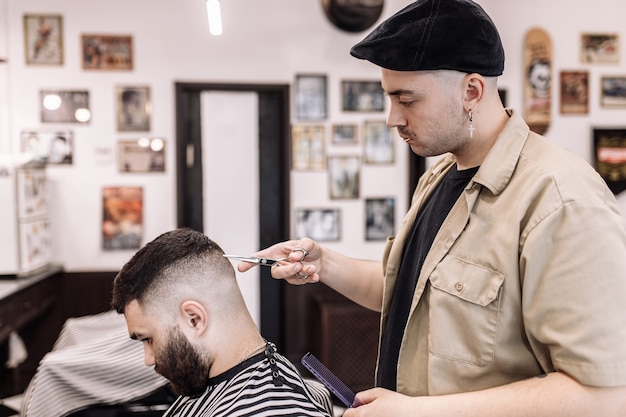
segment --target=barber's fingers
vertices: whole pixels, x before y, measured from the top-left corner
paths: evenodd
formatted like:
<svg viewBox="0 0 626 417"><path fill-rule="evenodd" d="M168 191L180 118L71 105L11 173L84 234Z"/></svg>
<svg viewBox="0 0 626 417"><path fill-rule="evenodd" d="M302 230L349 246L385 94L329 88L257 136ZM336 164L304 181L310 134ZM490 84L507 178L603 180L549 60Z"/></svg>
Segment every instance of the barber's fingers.
<svg viewBox="0 0 626 417"><path fill-rule="evenodd" d="M319 247L316 242L309 238L305 238L297 240L291 240L278 243L257 252L251 255L257 257L273 259L279 259L288 258L290 262L280 262L280 264L272 268L272 275L276 278L286 278L297 273L301 275L299 279L308 274L313 274L318 271L307 266L309 262L319 261L320 253ZM241 272L245 272L257 265L247 262L239 262L236 269ZM285 266L290 266L296 268L292 270L284 269ZM280 272L274 275L275 270L280 268ZM312 280L318 280L318 277L311 277Z"/></svg>
<svg viewBox="0 0 626 417"><path fill-rule="evenodd" d="M295 285L300 285L318 282L320 277L317 273L317 267L312 264L302 263L298 261L298 262L283 263L273 266L271 273L273 278L278 279L284 279L289 283Z"/></svg>

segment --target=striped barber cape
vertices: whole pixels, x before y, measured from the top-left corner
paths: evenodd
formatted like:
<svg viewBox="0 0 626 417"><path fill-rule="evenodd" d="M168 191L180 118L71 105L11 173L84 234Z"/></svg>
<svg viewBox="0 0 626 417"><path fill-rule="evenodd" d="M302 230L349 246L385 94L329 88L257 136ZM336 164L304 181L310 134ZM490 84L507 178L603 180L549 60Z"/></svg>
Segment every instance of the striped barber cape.
<svg viewBox="0 0 626 417"><path fill-rule="evenodd" d="M68 319L65 324L52 350L41 361L35 374L24 394L20 415L24 417L62 417L91 406L124 404L144 397L169 384L167 380L158 374L150 367L144 366L144 354L142 344L130 339L123 316L112 310L97 315Z"/></svg>
<svg viewBox="0 0 626 417"><path fill-rule="evenodd" d="M163 417L237 417L254 416L258 417L301 416L329 417L333 415L333 406L329 391L321 384L316 381L302 378L292 363L276 352L275 346L268 342L266 351L260 353L219 375L209 379L209 385L204 393L197 397L188 397L182 396L177 399Z"/></svg>

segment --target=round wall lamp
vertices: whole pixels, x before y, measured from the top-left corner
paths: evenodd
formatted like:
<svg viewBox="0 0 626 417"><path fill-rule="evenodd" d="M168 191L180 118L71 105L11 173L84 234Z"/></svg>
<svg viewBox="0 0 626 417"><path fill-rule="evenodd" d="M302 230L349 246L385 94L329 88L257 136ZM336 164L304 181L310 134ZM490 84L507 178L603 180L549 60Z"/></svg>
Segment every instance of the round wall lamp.
<svg viewBox="0 0 626 417"><path fill-rule="evenodd" d="M322 7L328 20L336 27L347 32L361 32L371 27L380 18L384 4L384 0L321 0Z"/></svg>

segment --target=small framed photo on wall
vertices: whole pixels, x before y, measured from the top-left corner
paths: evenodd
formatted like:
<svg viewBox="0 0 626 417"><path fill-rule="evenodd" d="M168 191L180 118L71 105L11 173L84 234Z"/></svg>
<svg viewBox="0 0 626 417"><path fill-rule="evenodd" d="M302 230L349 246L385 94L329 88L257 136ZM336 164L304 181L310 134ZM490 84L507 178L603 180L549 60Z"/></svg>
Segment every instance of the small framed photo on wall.
<svg viewBox="0 0 626 417"><path fill-rule="evenodd" d="M81 38L82 52L82 68L88 70L133 70L133 47L132 36L124 35L82 34Z"/></svg>
<svg viewBox="0 0 626 417"><path fill-rule="evenodd" d="M63 41L63 19L61 15L43 14L26 14L24 17L24 26L25 56L27 65L62 65L64 56Z"/></svg>
<svg viewBox="0 0 626 417"><path fill-rule="evenodd" d="M600 84L601 86L600 103L602 107L622 108L626 107L626 75L622 76L602 76Z"/></svg>
<svg viewBox="0 0 626 417"><path fill-rule="evenodd" d="M365 121L363 125L364 157L365 164L388 164L394 162L394 141L392 137L391 130L383 119L379 121Z"/></svg>
<svg viewBox="0 0 626 417"><path fill-rule="evenodd" d="M116 250L137 249L140 247L143 236L143 188L132 186L113 186L102 188L103 215L101 228L102 236L103 249L108 250Z"/></svg>
<svg viewBox="0 0 626 417"><path fill-rule="evenodd" d="M73 131L69 130L26 130L21 132L20 137L21 145L21 151L31 153L36 160L43 161L49 165L71 165L73 160L74 142Z"/></svg>
<svg viewBox="0 0 626 417"><path fill-rule="evenodd" d="M583 33L581 36L581 50L580 54L582 63L606 63L615 64L619 63L619 35L615 33Z"/></svg>
<svg viewBox="0 0 626 417"><path fill-rule="evenodd" d="M340 241L341 213L340 209L334 208L300 208L296 209L295 230L294 238L299 239L306 237L322 242L326 241Z"/></svg>
<svg viewBox="0 0 626 417"><path fill-rule="evenodd" d="M383 198L365 198L365 206L366 212L365 237L367 241L376 241L385 240L390 236L395 235L395 198L389 197Z"/></svg>
<svg viewBox="0 0 626 417"><path fill-rule="evenodd" d="M292 128L292 170L317 171L324 170L326 166L325 141L325 129L323 125L294 125Z"/></svg>
<svg viewBox="0 0 626 417"><path fill-rule="evenodd" d="M124 132L133 131L139 131L146 132L150 130L150 126L152 107L150 96L150 88L146 86L116 86L117 120L117 129Z"/></svg>
<svg viewBox="0 0 626 417"><path fill-rule="evenodd" d="M342 83L342 107L343 111L370 112L380 112L384 111L385 97L380 81L348 81L344 80Z"/></svg>
<svg viewBox="0 0 626 417"><path fill-rule="evenodd" d="M358 156L343 155L339 156L328 156L328 162L329 184L329 195L331 199L358 199L360 191L360 160Z"/></svg>
<svg viewBox="0 0 626 417"><path fill-rule="evenodd" d="M118 144L118 149L119 171L126 173L165 172L165 141L160 138L149 138L145 137L137 140L120 140Z"/></svg>
<svg viewBox="0 0 626 417"><path fill-rule="evenodd" d="M589 71L560 71L560 110L561 114L587 114L589 110Z"/></svg>
<svg viewBox="0 0 626 417"><path fill-rule="evenodd" d="M89 92L81 90L40 90L41 120L44 123L87 123L91 118L91 113L89 105Z"/></svg>
<svg viewBox="0 0 626 417"><path fill-rule="evenodd" d="M617 195L626 189L626 128L593 128L593 141L595 157L595 167L599 174L605 181L613 193Z"/></svg>
<svg viewBox="0 0 626 417"><path fill-rule="evenodd" d="M296 114L296 118L300 120L323 120L327 118L327 77L324 75L310 75L300 74L296 76L295 94Z"/></svg>
<svg viewBox="0 0 626 417"><path fill-rule="evenodd" d="M338 145L354 145L358 143L358 135L357 137L358 128L356 124L336 124L332 126L332 143Z"/></svg>

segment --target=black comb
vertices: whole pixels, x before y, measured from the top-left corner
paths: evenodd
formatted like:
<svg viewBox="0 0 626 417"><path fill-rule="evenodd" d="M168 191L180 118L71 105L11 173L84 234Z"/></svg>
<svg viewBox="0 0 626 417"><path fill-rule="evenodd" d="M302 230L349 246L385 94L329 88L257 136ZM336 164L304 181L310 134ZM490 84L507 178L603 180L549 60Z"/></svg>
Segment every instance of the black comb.
<svg viewBox="0 0 626 417"><path fill-rule="evenodd" d="M347 407L352 407L354 402L355 396L354 392L351 390L334 374L311 353L309 352L302 357L301 361L304 366L320 381Z"/></svg>

